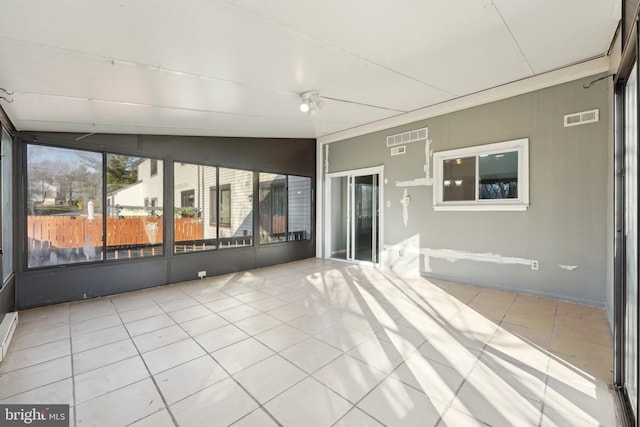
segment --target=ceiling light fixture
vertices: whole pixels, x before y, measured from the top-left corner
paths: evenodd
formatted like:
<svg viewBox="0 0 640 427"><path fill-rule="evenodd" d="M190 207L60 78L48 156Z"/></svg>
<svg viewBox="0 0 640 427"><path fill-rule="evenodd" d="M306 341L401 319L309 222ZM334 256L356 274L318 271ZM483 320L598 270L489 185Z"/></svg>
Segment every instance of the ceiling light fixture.
<svg viewBox="0 0 640 427"><path fill-rule="evenodd" d="M301 112L306 113L312 114L323 107L324 103L321 99L318 91L307 91L300 94L301 99L302 97L302 102L299 107Z"/></svg>

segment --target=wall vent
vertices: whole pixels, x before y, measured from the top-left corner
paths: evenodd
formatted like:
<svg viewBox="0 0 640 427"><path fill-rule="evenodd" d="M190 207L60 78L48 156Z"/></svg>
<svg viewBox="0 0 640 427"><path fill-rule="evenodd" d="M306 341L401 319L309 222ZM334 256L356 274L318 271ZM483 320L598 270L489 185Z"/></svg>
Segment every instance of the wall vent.
<svg viewBox="0 0 640 427"><path fill-rule="evenodd" d="M406 146L399 146L395 147L392 147L391 150L391 156L393 156L402 155L406 153Z"/></svg>
<svg viewBox="0 0 640 427"><path fill-rule="evenodd" d="M418 129L399 134L388 136L386 139L386 143L387 147L390 147L409 143L422 140L426 140L428 136L428 128L421 128L423 129Z"/></svg>
<svg viewBox="0 0 640 427"><path fill-rule="evenodd" d="M599 121L599 108L594 110L586 111L577 113L569 114L564 116L564 127L576 126Z"/></svg>

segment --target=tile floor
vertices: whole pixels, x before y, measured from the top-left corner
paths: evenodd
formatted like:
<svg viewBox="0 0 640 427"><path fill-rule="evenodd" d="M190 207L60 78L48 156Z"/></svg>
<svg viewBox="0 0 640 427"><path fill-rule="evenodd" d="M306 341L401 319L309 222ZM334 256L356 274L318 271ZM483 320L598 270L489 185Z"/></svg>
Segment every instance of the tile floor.
<svg viewBox="0 0 640 427"><path fill-rule="evenodd" d="M81 426L340 426L615 426L613 402L608 388L612 366L612 341L603 310L564 302L416 277L400 277L367 267L316 259L114 296L23 311L8 356L0 365L0 403L70 403L72 425Z"/></svg>

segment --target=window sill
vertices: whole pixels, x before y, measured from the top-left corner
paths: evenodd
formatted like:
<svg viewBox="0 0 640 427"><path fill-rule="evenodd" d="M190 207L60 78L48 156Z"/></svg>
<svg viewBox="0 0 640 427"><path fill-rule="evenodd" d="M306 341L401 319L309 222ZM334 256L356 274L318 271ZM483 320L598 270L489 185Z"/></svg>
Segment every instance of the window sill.
<svg viewBox="0 0 640 427"><path fill-rule="evenodd" d="M527 204L475 204L471 205L463 204L452 204L450 205L434 205L434 211L526 211L530 205Z"/></svg>

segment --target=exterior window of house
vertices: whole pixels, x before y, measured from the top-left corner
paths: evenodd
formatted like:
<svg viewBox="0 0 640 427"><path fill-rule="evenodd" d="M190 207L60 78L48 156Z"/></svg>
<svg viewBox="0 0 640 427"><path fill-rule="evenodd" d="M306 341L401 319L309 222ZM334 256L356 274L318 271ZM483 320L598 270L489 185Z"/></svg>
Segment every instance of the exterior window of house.
<svg viewBox="0 0 640 427"><path fill-rule="evenodd" d="M124 259L163 255L163 227L162 208L158 204L158 200L163 200L163 186L162 161L153 159L130 156L119 154L106 154L107 203L108 209L106 236L107 252L107 259ZM153 163L157 171L152 175ZM153 206L152 200L156 201L156 206Z"/></svg>
<svg viewBox="0 0 640 427"><path fill-rule="evenodd" d="M158 160L154 159L150 159L150 176L154 176L157 175L158 171Z"/></svg>
<svg viewBox="0 0 640 427"><path fill-rule="evenodd" d="M253 172L244 170L224 168L219 168L219 181L218 185L219 191L218 197L219 217L220 226L218 230L219 246L222 249L253 245Z"/></svg>
<svg viewBox="0 0 640 427"><path fill-rule="evenodd" d="M286 210L287 206L286 189L286 176L282 175L267 173L259 173L259 205L260 227L260 244L286 241L287 235L287 231Z"/></svg>
<svg viewBox="0 0 640 427"><path fill-rule="evenodd" d="M220 186L220 197L218 197L218 187L210 187L210 225L217 225L218 208L220 213L220 220L219 227L231 227L231 221L230 217L231 209L231 189L229 183L224 185ZM220 200L220 207L217 206L218 200Z"/></svg>
<svg viewBox="0 0 640 427"><path fill-rule="evenodd" d="M103 225L103 177L102 154L93 152L28 144L27 149L27 197L26 201L27 245L27 266L30 268L97 261L103 259L102 247Z"/></svg>
<svg viewBox="0 0 640 427"><path fill-rule="evenodd" d="M311 239L311 209L312 205L311 190L311 178L291 175L289 174L287 191L288 199L288 240L306 240Z"/></svg>
<svg viewBox="0 0 640 427"><path fill-rule="evenodd" d="M209 222L205 223L204 218L211 217L211 194L207 189L216 185L217 167L180 162L174 162L174 198L176 205L174 209L174 253L181 253L217 249L217 231L216 224Z"/></svg>
<svg viewBox="0 0 640 427"><path fill-rule="evenodd" d="M435 210L527 210L529 203L528 167L528 138L434 153L434 181L433 202Z"/></svg>

